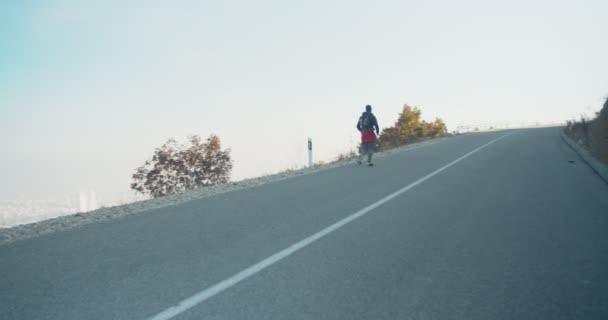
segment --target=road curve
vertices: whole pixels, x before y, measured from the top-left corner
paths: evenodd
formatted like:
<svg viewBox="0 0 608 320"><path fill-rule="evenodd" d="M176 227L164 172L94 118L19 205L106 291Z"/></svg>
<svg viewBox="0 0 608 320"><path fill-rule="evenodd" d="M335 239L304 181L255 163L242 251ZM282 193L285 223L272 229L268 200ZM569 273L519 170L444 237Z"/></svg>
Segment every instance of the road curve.
<svg viewBox="0 0 608 320"><path fill-rule="evenodd" d="M176 207L166 208L0 246L0 319L149 319L209 289L359 212L366 211L311 242L205 299L180 310L168 318L181 319L607 319L608 311L608 186L559 137L558 127L464 135L378 159L374 168L351 165L194 201Z"/></svg>

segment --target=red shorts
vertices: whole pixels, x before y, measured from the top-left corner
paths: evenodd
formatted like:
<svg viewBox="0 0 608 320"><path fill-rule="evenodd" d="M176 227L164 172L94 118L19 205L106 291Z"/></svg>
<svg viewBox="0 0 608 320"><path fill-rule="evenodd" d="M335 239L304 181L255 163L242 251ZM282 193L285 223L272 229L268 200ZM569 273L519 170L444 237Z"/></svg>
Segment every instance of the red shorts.
<svg viewBox="0 0 608 320"><path fill-rule="evenodd" d="M376 131L370 130L366 131L362 131L361 134L361 142L364 143L376 142L377 138L375 132Z"/></svg>

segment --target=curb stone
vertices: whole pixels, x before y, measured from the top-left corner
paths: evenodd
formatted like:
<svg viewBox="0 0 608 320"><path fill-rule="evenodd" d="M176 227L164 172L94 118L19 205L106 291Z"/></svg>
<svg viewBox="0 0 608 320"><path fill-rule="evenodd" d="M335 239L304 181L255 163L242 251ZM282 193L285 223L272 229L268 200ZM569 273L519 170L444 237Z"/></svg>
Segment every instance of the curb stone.
<svg viewBox="0 0 608 320"><path fill-rule="evenodd" d="M604 182L608 183L608 165L601 162L595 158L582 146L574 141L569 137L565 133L565 129L560 130L560 135L563 141L571 147L591 168L596 173L604 180Z"/></svg>

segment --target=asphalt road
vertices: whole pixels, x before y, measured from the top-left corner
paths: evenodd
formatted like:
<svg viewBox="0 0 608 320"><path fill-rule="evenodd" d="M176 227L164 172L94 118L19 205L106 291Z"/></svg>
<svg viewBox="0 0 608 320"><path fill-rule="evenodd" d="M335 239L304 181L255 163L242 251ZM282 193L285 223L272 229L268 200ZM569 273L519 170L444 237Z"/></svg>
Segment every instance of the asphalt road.
<svg viewBox="0 0 608 320"><path fill-rule="evenodd" d="M350 165L157 210L0 246L0 319L149 319L182 302L173 319L608 319L608 186L559 138L558 127L464 135L378 159L374 168ZM230 283L224 281L265 260L264 266ZM281 257L275 254L306 239L312 240ZM208 295L186 307L187 299ZM330 230L324 229L340 221L344 223ZM219 285L217 293L205 289ZM322 237L308 238L326 230Z"/></svg>

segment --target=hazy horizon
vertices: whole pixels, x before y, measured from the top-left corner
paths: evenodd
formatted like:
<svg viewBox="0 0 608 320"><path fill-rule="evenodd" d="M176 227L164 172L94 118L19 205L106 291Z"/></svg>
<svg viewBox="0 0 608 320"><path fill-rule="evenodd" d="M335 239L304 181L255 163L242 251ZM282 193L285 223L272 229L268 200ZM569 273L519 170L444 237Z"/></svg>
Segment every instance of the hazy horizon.
<svg viewBox="0 0 608 320"><path fill-rule="evenodd" d="M28 1L0 4L4 17L0 30L0 142L3 147L0 171L0 212L7 210L7 202L62 201L83 191L95 190L99 204L115 202L129 194L130 175L170 137L184 143L189 134L219 134L223 147L232 149L234 181L306 164L306 139L312 136L315 146L315 160L328 160L354 147L359 137L353 125L366 104L371 104L382 128L392 125L404 104L420 107L425 120L441 117L452 131L459 125L541 123L579 118L582 113L590 116L600 108L608 91L608 43L604 40L608 24L603 15L608 9L607 1L424 1L385 1L367 2L347 1L286 3L282 1L231 2L183 1L170 3L159 1L99 1L54 0L42 2Z"/></svg>

